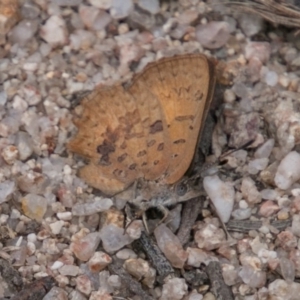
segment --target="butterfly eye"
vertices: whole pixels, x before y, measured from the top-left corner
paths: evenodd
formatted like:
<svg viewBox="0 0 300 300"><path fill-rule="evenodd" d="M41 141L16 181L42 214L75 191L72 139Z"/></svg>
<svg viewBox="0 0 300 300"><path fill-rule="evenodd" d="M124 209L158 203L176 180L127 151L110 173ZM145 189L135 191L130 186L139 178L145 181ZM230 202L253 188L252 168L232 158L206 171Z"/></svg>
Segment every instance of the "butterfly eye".
<svg viewBox="0 0 300 300"><path fill-rule="evenodd" d="M187 185L183 183L179 183L181 184L176 185L176 192L178 196L182 196L186 194L187 190Z"/></svg>

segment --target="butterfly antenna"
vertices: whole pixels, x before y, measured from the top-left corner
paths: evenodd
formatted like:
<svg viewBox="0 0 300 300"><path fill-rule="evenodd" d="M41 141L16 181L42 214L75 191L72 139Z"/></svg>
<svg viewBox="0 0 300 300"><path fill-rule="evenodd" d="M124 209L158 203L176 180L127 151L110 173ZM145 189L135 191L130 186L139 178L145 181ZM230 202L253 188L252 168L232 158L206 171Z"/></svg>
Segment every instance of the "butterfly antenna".
<svg viewBox="0 0 300 300"><path fill-rule="evenodd" d="M218 158L219 163L221 163L223 158L230 155L231 154L235 152L246 148L250 146L254 141L253 139L251 140L250 140L241 146L237 148L229 150L229 151L221 155L219 159Z"/></svg>
<svg viewBox="0 0 300 300"><path fill-rule="evenodd" d="M202 167L200 168L199 172L190 178L192 180L194 180L205 177L206 176L211 176L216 174L217 173L218 173L222 166L226 164L227 162L226 157L235 152L239 150L244 149L250 146L254 141L255 140L250 140L241 146L235 149L233 149L221 155L217 161L213 163L204 163Z"/></svg>

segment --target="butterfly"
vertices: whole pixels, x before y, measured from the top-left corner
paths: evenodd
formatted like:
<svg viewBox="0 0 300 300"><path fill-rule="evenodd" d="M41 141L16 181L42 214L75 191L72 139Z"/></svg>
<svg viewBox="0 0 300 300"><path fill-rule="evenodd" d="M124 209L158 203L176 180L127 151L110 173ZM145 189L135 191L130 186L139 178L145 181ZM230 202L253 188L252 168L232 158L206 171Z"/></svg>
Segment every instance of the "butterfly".
<svg viewBox="0 0 300 300"><path fill-rule="evenodd" d="M70 141L67 146L70 151L87 159L89 163L79 170L79 176L89 185L110 196L115 196L133 186L135 191L130 201L144 210L152 206L166 206L171 204L188 200L199 195L199 191L194 189L189 178L184 177L193 159L198 140L203 130L203 126L211 103L216 79L213 61L202 54L186 54L162 59L147 65L145 69L134 77L130 83L98 87L88 96L84 98L77 112L74 122L78 130L76 135Z"/></svg>

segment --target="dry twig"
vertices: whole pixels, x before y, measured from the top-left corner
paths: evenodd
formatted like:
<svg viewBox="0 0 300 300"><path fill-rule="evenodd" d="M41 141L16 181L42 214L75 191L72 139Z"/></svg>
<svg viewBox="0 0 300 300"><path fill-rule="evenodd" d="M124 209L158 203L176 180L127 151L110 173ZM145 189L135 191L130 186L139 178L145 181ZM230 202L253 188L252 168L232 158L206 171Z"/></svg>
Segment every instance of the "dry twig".
<svg viewBox="0 0 300 300"><path fill-rule="evenodd" d="M233 300L234 298L233 294L230 287L225 284L222 274L220 263L216 261L211 261L206 268L208 276L210 280L211 284L211 290L217 299L222 300Z"/></svg>
<svg viewBox="0 0 300 300"><path fill-rule="evenodd" d="M236 11L247 12L260 15L263 18L272 23L277 24L293 27L300 28L300 7L292 3L288 3L291 1L269 0L259 0L255 1L227 1L222 3Z"/></svg>
<svg viewBox="0 0 300 300"><path fill-rule="evenodd" d="M248 233L249 230L257 230L263 225L263 221L240 220L231 220L226 224L226 228L230 231L234 231L239 232ZM285 220L271 221L270 224L272 226L278 230L281 231L292 225L292 219L287 219L289 220Z"/></svg>
<svg viewBox="0 0 300 300"><path fill-rule="evenodd" d="M110 272L119 276L125 288L136 295L140 296L142 299L147 300L153 300L153 299L147 292L143 290L141 283L134 279L130 274L126 272L122 265L122 264L119 260L115 259L114 259L113 263L108 266L108 268Z"/></svg>
<svg viewBox="0 0 300 300"><path fill-rule="evenodd" d="M182 245L184 245L189 241L190 237L191 231L200 212L203 204L204 198L203 200L201 195L200 197L187 201L184 205L180 227L178 231L177 236L179 239Z"/></svg>
<svg viewBox="0 0 300 300"><path fill-rule="evenodd" d="M55 281L53 277L48 276L37 280L29 284L22 289L17 295L10 299L13 300L38 300L43 299L43 298L55 284Z"/></svg>
<svg viewBox="0 0 300 300"><path fill-rule="evenodd" d="M144 232L142 232L140 239L134 241L133 246L136 247L140 248L144 251L151 263L157 271L161 280L163 281L163 279L167 276L172 273L174 273L174 269L161 251L158 247L148 235Z"/></svg>

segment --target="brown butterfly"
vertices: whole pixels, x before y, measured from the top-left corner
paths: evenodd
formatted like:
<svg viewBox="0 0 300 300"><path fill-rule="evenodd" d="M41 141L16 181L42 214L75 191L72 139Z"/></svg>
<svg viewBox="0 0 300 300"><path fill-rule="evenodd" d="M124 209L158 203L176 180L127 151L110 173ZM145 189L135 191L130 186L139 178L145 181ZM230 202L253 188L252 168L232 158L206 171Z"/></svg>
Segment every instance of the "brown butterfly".
<svg viewBox="0 0 300 300"><path fill-rule="evenodd" d="M135 191L131 202L144 210L152 206L164 206L188 200L199 195L199 191L195 190L191 185L191 181L184 176L192 161L197 144L210 106L215 84L214 63L203 54L188 54L163 59L150 64L128 84L124 85L119 84L108 87L98 87L87 97L82 101L79 115L74 122L78 129L76 136L69 142L68 149L88 159L89 163L79 170L79 175L89 185L100 190L106 194L113 196L125 190L130 186L135 186Z"/></svg>

